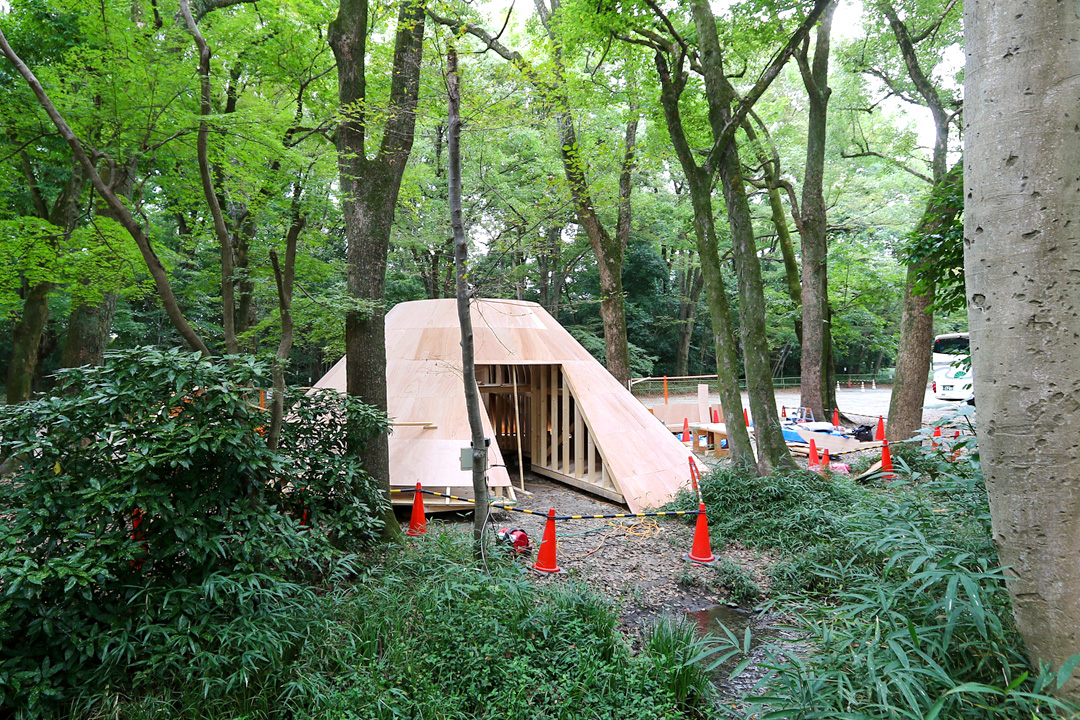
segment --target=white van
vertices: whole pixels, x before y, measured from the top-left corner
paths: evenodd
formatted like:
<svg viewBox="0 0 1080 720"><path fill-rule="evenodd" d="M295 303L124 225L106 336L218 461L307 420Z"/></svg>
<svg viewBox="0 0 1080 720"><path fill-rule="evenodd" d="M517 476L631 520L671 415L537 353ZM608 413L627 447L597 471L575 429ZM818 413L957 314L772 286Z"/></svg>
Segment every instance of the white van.
<svg viewBox="0 0 1080 720"><path fill-rule="evenodd" d="M968 332L939 335L935 337L932 354L932 370L935 374L941 369L950 367L955 363L968 357L970 344Z"/></svg>
<svg viewBox="0 0 1080 720"><path fill-rule="evenodd" d="M967 401L973 396L973 380L968 360L970 347L968 333L954 333L936 336L933 348L933 374L932 391L937 399L949 401Z"/></svg>

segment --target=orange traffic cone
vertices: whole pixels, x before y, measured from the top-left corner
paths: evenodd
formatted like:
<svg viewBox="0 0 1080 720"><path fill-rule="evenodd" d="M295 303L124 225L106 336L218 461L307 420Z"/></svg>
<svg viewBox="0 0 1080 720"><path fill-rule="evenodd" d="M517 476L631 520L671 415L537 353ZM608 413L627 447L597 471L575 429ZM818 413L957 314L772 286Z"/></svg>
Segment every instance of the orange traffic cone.
<svg viewBox="0 0 1080 720"><path fill-rule="evenodd" d="M744 409L744 417L745 425L748 427L752 426L749 418L748 411L745 407Z"/></svg>
<svg viewBox="0 0 1080 720"><path fill-rule="evenodd" d="M692 549L688 554L684 555L684 559L700 564L713 564L718 561L711 551L705 504L700 502Z"/></svg>
<svg viewBox="0 0 1080 720"><path fill-rule="evenodd" d="M823 454L821 462L821 468L822 472L831 470L829 452L828 448L823 449Z"/></svg>
<svg viewBox="0 0 1080 720"><path fill-rule="evenodd" d="M893 467L891 459L891 454L888 445L888 441L883 439L881 463L881 470L884 478L894 478Z"/></svg>
<svg viewBox="0 0 1080 720"><path fill-rule="evenodd" d="M717 410L718 409L713 408L711 411L712 418L712 422L717 424L720 422L719 418L719 414Z"/></svg>
<svg viewBox="0 0 1080 720"><path fill-rule="evenodd" d="M883 417L879 415L879 420L874 437L875 441L885 441L885 430L884 426Z"/></svg>
<svg viewBox="0 0 1080 720"><path fill-rule="evenodd" d="M560 573L564 571L557 566L556 547L555 510L551 508L548 515L536 563L532 566L534 571L542 573Z"/></svg>
<svg viewBox="0 0 1080 720"><path fill-rule="evenodd" d="M781 417L786 419L787 418L786 411L786 406L782 406L782 413Z"/></svg>
<svg viewBox="0 0 1080 720"><path fill-rule="evenodd" d="M811 469L818 465L820 462L816 446L815 440L811 439L809 442L809 466Z"/></svg>
<svg viewBox="0 0 1080 720"><path fill-rule="evenodd" d="M939 447L938 443L936 439L942 437L941 428L939 427L935 427L932 434L932 449L936 451Z"/></svg>
<svg viewBox="0 0 1080 720"><path fill-rule="evenodd" d="M689 442L690 438L688 418L684 418L684 423L682 433L680 438L682 442Z"/></svg>
<svg viewBox="0 0 1080 720"><path fill-rule="evenodd" d="M409 536L417 536L426 533L426 521L421 484L417 481L414 497L409 528L405 534Z"/></svg>
<svg viewBox="0 0 1080 720"><path fill-rule="evenodd" d="M834 408L832 415L832 423L834 427L838 427L840 424L838 410Z"/></svg>
<svg viewBox="0 0 1080 720"><path fill-rule="evenodd" d="M956 429L954 437L953 451L950 460L954 462L960 459L961 453L961 448L959 447L960 435L960 431Z"/></svg>

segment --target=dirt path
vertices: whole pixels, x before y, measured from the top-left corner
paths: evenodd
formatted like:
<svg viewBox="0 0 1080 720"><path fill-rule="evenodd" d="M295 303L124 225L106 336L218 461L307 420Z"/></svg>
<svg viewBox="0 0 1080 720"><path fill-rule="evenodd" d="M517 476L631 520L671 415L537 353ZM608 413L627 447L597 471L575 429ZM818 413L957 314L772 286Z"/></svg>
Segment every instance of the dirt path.
<svg viewBox="0 0 1080 720"><path fill-rule="evenodd" d="M566 572L558 575L536 575L539 583L583 582L617 604L624 626L635 632L656 616L688 612L693 613L731 602L730 593L721 581L718 569L687 562L681 557L691 549L694 527L680 518L664 517L630 518L557 521L557 564ZM552 507L558 515L613 514L627 512L626 508L536 475L526 474L526 488L532 495L518 493L519 507L545 514ZM532 546L531 552L519 559L523 566L531 568L536 559L546 520L544 516L502 511L493 514L490 531L495 533L501 528L526 530ZM712 550L717 557L746 568L760 586L767 582L761 571L772 559L736 546L726 546L713 537ZM468 532L472 521L446 518L449 522Z"/></svg>

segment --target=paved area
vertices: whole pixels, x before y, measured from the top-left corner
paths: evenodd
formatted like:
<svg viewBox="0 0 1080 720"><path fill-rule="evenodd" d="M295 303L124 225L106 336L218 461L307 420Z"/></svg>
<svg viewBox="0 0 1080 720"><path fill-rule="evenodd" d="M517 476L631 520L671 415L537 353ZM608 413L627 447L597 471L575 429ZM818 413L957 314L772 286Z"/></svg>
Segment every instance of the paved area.
<svg viewBox="0 0 1080 720"><path fill-rule="evenodd" d="M837 390L837 402L842 413L852 421L870 424L880 416L887 417L892 387L865 387L841 388ZM936 400L928 384L925 392L923 422L931 423L954 412L961 403ZM782 407L793 408L800 405L800 392L798 388L786 388L775 390L778 415ZM669 395L669 402L696 402L696 395ZM640 398L647 407L663 403L663 396L649 396ZM710 393L710 402L717 403L720 399L718 393ZM744 390L742 394L744 407L749 407L748 395Z"/></svg>

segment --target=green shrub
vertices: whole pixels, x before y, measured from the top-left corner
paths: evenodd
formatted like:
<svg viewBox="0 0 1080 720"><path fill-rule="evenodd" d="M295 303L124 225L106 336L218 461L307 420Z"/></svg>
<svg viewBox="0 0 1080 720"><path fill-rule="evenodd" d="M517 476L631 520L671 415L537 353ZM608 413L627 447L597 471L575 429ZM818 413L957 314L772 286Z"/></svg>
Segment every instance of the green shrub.
<svg viewBox="0 0 1080 720"><path fill-rule="evenodd" d="M764 476L747 473L732 467L721 467L703 476L700 487L707 509L710 531L728 539L738 540L750 546L773 548L789 552L795 552L825 541L842 543L846 529L845 518L855 506L866 500L868 493L843 476L833 475L829 477L806 471L795 471ZM696 499L687 492L676 501L678 509L697 509Z"/></svg>
<svg viewBox="0 0 1080 720"><path fill-rule="evenodd" d="M875 496L875 502L858 504L843 520L850 551L843 555L812 548L773 568L773 587L801 591L771 600L772 606L787 615L803 633L802 652L793 653L790 647L772 646L760 666L770 671L758 693L746 698L754 715L781 718L836 717L861 718L1038 718L1068 716L1080 710L1054 699L1050 694L1070 672L1031 674L1023 644L1013 624L1010 603L990 533L989 511L975 454L939 469L932 481L916 484L901 480ZM727 659L748 647L729 637L711 651Z"/></svg>
<svg viewBox="0 0 1080 720"><path fill-rule="evenodd" d="M55 396L0 410L0 455L17 459L15 474L5 479L4 523L0 528L0 707L38 715L75 702L104 701L105 696L179 682L196 687L205 698L244 693L250 688L274 682L279 669L304 641L306 609L315 597L309 581L330 569L334 552L318 525L307 528L285 513L277 488L286 484L289 469L315 463L268 450L260 432L265 420L250 388L270 383L266 365L236 357L231 364L214 364L192 354L141 349L109 356L104 366L61 371ZM326 475L315 485L315 502L348 506ZM336 465L353 490L362 486L362 470ZM352 529L373 536L377 521L355 521ZM317 438L327 432L317 427L292 435ZM350 504L347 516L356 519L362 509ZM370 417L368 433L385 426ZM292 440L293 451L304 451L304 443Z"/></svg>
<svg viewBox="0 0 1080 720"><path fill-rule="evenodd" d="M732 601L741 604L753 604L762 596L762 590L754 581L748 571L740 565L729 560L721 558L715 567L716 578L718 583L727 590Z"/></svg>

